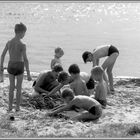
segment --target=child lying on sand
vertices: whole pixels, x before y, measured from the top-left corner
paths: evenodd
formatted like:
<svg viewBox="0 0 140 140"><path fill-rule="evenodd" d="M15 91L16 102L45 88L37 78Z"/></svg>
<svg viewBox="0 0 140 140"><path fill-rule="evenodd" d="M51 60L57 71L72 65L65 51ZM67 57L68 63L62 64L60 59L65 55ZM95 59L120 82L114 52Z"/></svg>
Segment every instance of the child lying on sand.
<svg viewBox="0 0 140 140"><path fill-rule="evenodd" d="M102 108L99 102L92 98L84 95L79 95L75 96L73 90L69 88L65 88L62 93L62 97L66 103L67 104L55 110L50 113L47 113L46 116L52 116L63 111L65 111L71 108L73 107L71 106L76 106L78 108L86 110L84 111L79 115L76 116L72 118L72 120L87 121L91 120L95 120L101 117L102 113Z"/></svg>

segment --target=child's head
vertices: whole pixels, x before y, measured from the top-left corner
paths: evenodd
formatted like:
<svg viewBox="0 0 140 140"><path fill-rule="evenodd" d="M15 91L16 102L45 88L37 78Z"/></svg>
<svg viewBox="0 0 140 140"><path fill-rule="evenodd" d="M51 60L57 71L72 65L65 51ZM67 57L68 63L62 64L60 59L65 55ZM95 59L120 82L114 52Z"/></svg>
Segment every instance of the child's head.
<svg viewBox="0 0 140 140"><path fill-rule="evenodd" d="M65 88L62 92L62 98L66 101L64 102L68 103L74 98L74 94L73 90L69 88Z"/></svg>
<svg viewBox="0 0 140 140"><path fill-rule="evenodd" d="M67 72L62 71L62 72L59 73L58 78L58 82L62 83L63 84L67 83L66 84L69 82L69 76Z"/></svg>
<svg viewBox="0 0 140 140"><path fill-rule="evenodd" d="M64 70L63 69L61 65L59 64L58 64L54 66L52 70L55 74L56 78L57 78L60 72Z"/></svg>
<svg viewBox="0 0 140 140"><path fill-rule="evenodd" d="M91 73L91 77L97 81L98 81L102 80L104 71L102 67L98 66L96 66L92 68Z"/></svg>
<svg viewBox="0 0 140 140"><path fill-rule="evenodd" d="M83 60L86 64L86 62L91 62L92 60L92 53L88 51L85 51L82 55Z"/></svg>
<svg viewBox="0 0 140 140"><path fill-rule="evenodd" d="M78 65L77 64L73 64L71 65L70 65L68 70L72 77L75 75L80 74L80 69Z"/></svg>
<svg viewBox="0 0 140 140"><path fill-rule="evenodd" d="M15 34L20 36L20 38L23 38L27 29L27 27L22 23L18 24L16 24L15 27Z"/></svg>
<svg viewBox="0 0 140 140"><path fill-rule="evenodd" d="M55 49L55 56L59 58L63 56L64 54L64 52L62 48L58 47L56 48Z"/></svg>

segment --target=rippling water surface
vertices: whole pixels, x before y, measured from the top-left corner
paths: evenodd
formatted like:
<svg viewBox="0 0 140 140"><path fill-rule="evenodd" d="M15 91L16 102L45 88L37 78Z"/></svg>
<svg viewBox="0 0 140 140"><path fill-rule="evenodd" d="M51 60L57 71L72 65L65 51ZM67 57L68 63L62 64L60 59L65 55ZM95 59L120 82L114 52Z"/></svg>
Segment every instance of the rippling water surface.
<svg viewBox="0 0 140 140"><path fill-rule="evenodd" d="M140 56L140 2L97 2L57 2L37 2L0 2L0 52L1 52L6 43L10 38L14 36L13 28L16 23L22 22L27 25L28 30L24 39L23 40L27 45L28 48L27 51L30 63L31 71L39 72L39 71L50 68L50 62L53 57L54 53L54 48L58 46L63 47L65 54L62 58L62 61L66 70L67 70L70 64L75 63L79 64L82 71L90 72L91 67L91 63L85 64L83 63L81 55L85 50L92 51L96 46L106 44L112 44L116 46L120 51L120 55L116 63L114 70L114 76L140 76L140 62L139 64ZM7 54L5 65L7 64L8 55ZM104 60L102 58L101 62Z"/></svg>

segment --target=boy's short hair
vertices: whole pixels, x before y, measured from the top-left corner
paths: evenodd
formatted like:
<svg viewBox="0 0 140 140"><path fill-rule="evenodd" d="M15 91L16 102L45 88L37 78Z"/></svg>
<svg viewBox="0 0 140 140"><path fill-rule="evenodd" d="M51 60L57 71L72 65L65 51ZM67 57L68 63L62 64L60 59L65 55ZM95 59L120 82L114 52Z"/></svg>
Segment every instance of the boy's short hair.
<svg viewBox="0 0 140 140"><path fill-rule="evenodd" d="M103 68L100 66L96 66L92 68L91 73L91 74L96 75L102 75L104 72Z"/></svg>
<svg viewBox="0 0 140 140"><path fill-rule="evenodd" d="M65 99L67 97L74 97L74 93L72 89L68 88L66 88L62 91L62 95L61 93L63 99Z"/></svg>
<svg viewBox="0 0 140 140"><path fill-rule="evenodd" d="M59 73L58 78L58 82L63 82L67 80L68 80L69 75L67 74L69 73L63 71Z"/></svg>
<svg viewBox="0 0 140 140"><path fill-rule="evenodd" d="M71 66L70 64L69 70L68 68L69 73L75 74L79 74L80 73L80 69L78 65L76 64L72 64Z"/></svg>
<svg viewBox="0 0 140 140"><path fill-rule="evenodd" d="M26 32L27 28L23 23L19 23L21 24L16 24L15 27L15 31L16 35L18 33Z"/></svg>
<svg viewBox="0 0 140 140"><path fill-rule="evenodd" d="M89 81L86 83L87 89L94 89L95 85L95 81L90 77Z"/></svg>
<svg viewBox="0 0 140 140"><path fill-rule="evenodd" d="M62 48L58 47L56 48L55 49L55 53L59 53L60 52L64 53Z"/></svg>
<svg viewBox="0 0 140 140"><path fill-rule="evenodd" d="M61 65L59 64L58 64L54 66L52 70L56 72L60 72L64 70L63 69Z"/></svg>
<svg viewBox="0 0 140 140"><path fill-rule="evenodd" d="M85 64L86 62L86 61L88 57L88 55L92 52L86 51L82 54L82 57Z"/></svg>

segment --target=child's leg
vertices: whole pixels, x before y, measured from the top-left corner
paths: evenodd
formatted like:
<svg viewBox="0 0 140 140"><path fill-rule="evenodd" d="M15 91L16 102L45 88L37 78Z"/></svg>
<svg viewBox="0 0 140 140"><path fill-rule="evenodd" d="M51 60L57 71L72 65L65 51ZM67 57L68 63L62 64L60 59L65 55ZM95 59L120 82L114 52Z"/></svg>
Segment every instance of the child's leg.
<svg viewBox="0 0 140 140"><path fill-rule="evenodd" d="M10 86L9 89L9 107L8 111L11 111L13 108L13 100L14 96L15 82L15 76L10 74L9 75Z"/></svg>
<svg viewBox="0 0 140 140"><path fill-rule="evenodd" d="M114 53L106 59L102 66L104 70L107 69L107 73L109 81L110 86L110 90L114 90L113 85L113 77L112 70L116 60L119 54L118 53Z"/></svg>
<svg viewBox="0 0 140 140"><path fill-rule="evenodd" d="M87 111L82 112L81 114L74 117L71 119L73 120L86 121L91 120L95 120L99 118L99 116L95 115L92 114Z"/></svg>
<svg viewBox="0 0 140 140"><path fill-rule="evenodd" d="M16 100L16 111L19 111L20 109L21 95L22 84L23 78L23 74L22 74L18 76L17 77L17 83L16 87L17 87Z"/></svg>

